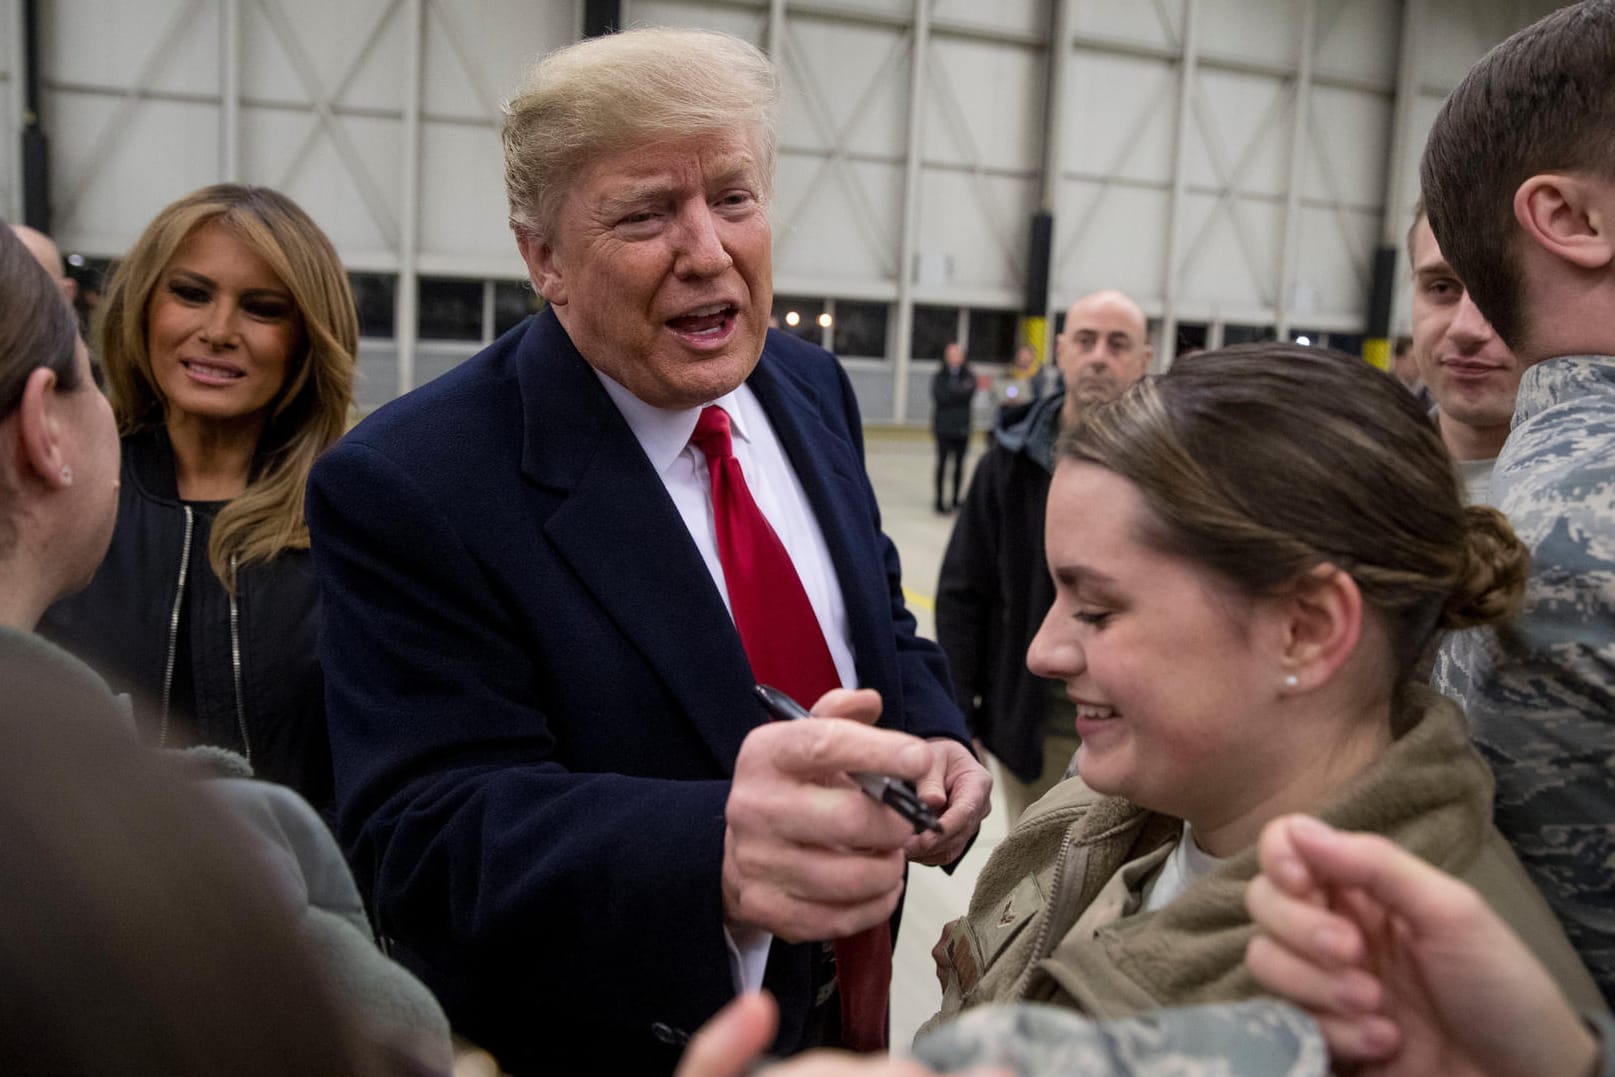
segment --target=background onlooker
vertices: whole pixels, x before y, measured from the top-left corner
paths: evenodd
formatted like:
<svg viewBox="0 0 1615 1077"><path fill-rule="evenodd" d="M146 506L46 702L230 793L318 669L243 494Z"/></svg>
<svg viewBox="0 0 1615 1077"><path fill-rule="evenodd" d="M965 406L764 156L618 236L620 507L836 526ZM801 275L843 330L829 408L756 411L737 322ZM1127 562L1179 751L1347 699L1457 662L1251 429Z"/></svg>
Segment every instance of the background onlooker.
<svg viewBox="0 0 1615 1077"><path fill-rule="evenodd" d="M1077 746L1072 707L1059 683L1036 676L1026 668L1026 649L1054 598L1043 552L1045 507L1057 433L1091 407L1113 399L1146 372L1152 355L1145 316L1137 304L1117 291L1103 291L1079 298L1070 308L1056 350L1060 385L1027 407L1005 413L972 477L964 509L947 544L936 590L937 640L948 654L956 695L975 736L998 761L996 779L1005 799L1009 824L1065 775Z"/></svg>
<svg viewBox="0 0 1615 1077"><path fill-rule="evenodd" d="M1017 348L1005 374L999 393L999 420L1003 420L1005 412L1023 409L1048 392L1058 388L1058 374L1053 363L1045 365L1039 364L1036 350L1030 344L1021 344Z"/></svg>
<svg viewBox="0 0 1615 1077"><path fill-rule="evenodd" d="M946 513L959 507L963 466L971 428L971 406L976 390L975 376L966 362L963 349L957 342L950 342L944 349L942 364L933 377L930 391L933 404L932 429L936 444L935 496L934 507L937 513ZM951 462L952 472L951 488L944 478Z"/></svg>

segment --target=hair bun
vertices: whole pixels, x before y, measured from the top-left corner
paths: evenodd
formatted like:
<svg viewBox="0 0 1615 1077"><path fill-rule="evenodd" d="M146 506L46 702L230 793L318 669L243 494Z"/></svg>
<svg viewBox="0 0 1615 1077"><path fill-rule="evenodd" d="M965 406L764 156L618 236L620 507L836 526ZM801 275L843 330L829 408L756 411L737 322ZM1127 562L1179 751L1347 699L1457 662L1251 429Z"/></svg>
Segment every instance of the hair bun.
<svg viewBox="0 0 1615 1077"><path fill-rule="evenodd" d="M1449 630L1499 623L1513 616L1522 604L1529 567L1529 553L1503 514L1491 506L1471 505L1465 508L1464 558L1453 590L1441 612L1437 628Z"/></svg>

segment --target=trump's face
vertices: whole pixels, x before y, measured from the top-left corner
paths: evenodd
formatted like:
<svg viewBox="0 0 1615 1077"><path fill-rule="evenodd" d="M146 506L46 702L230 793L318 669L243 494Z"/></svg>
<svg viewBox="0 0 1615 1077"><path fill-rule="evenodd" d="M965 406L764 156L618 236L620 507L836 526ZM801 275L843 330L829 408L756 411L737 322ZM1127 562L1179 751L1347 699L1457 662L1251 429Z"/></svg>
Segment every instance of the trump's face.
<svg viewBox="0 0 1615 1077"><path fill-rule="evenodd" d="M580 170L562 204L552 236L522 236L518 241L535 286L551 305L581 354L591 365L652 406L674 409L700 406L736 388L754 368L763 348L771 304L771 231L764 200L768 188L757 148L746 130L735 129L627 148L600 156Z"/></svg>

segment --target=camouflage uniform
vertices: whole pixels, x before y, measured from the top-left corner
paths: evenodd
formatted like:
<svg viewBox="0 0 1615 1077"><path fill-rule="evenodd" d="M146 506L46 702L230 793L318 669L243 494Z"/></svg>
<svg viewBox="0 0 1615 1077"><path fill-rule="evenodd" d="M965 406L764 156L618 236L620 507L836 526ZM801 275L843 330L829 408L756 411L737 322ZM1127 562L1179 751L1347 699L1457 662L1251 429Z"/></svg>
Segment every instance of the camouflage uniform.
<svg viewBox="0 0 1615 1077"><path fill-rule="evenodd" d="M1160 1010L1134 1018L1097 1023L1065 1009L1033 1004L994 1006L975 1010L915 1041L913 1056L940 1072L954 1072L975 1066L1000 1066L1022 1077L1319 1077L1327 1072L1327 1049L1314 1022L1298 1010L1276 1001L1262 1000L1234 1004Z"/></svg>
<svg viewBox="0 0 1615 1077"><path fill-rule="evenodd" d="M1520 384L1513 428L1494 471L1492 497L1531 552L1532 566L1524 608L1512 624L1454 633L1442 644L1432 677L1435 688L1458 699L1467 711L1475 739L1497 776L1496 822L1547 899L1607 999L1615 1003L1615 356L1575 356L1550 360L1528 369Z"/></svg>

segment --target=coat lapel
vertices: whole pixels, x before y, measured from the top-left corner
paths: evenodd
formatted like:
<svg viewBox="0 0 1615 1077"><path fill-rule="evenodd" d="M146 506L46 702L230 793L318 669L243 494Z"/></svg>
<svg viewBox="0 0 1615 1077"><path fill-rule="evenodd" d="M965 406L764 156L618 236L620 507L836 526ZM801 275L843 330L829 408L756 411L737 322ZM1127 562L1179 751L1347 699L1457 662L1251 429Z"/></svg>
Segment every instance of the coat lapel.
<svg viewBox="0 0 1615 1077"><path fill-rule="evenodd" d="M553 507L556 492L565 499L543 522L544 535L624 638L656 673L703 737L723 773L731 773L743 736L764 718L750 697L751 671L726 608L677 511L628 426L552 314L547 311L538 318L523 345L518 374L525 418L523 473L537 487L530 495Z"/></svg>

